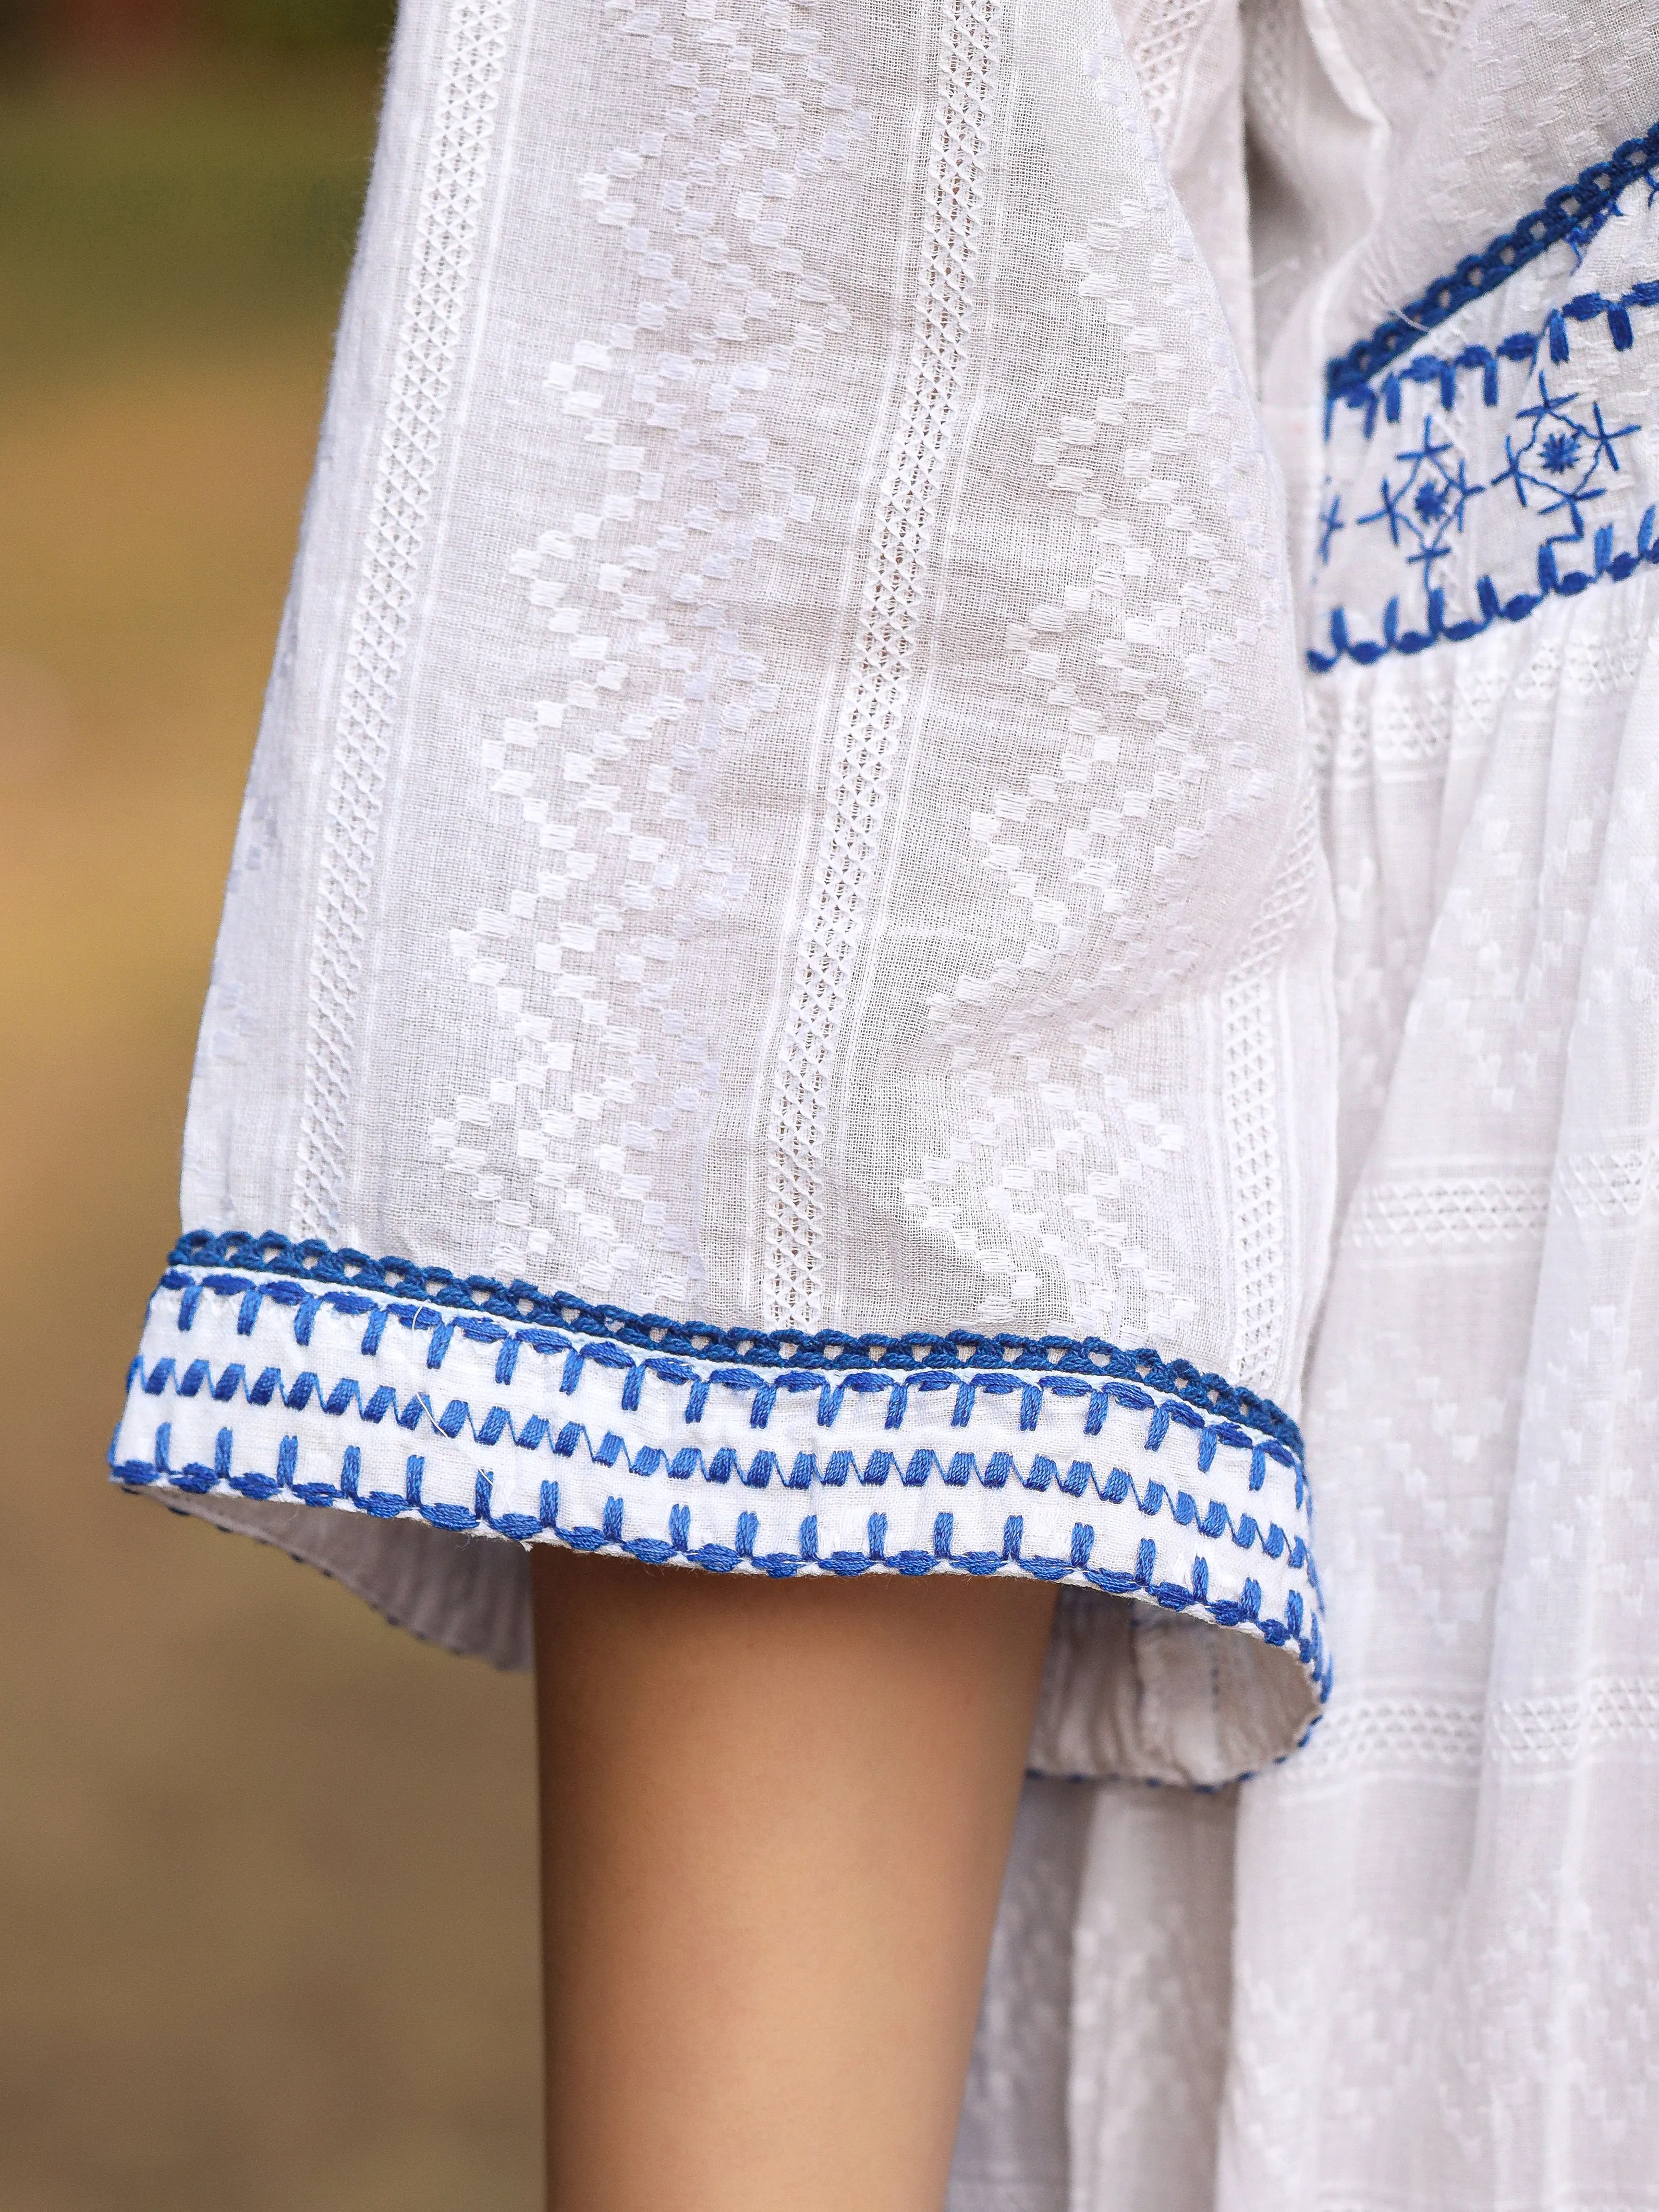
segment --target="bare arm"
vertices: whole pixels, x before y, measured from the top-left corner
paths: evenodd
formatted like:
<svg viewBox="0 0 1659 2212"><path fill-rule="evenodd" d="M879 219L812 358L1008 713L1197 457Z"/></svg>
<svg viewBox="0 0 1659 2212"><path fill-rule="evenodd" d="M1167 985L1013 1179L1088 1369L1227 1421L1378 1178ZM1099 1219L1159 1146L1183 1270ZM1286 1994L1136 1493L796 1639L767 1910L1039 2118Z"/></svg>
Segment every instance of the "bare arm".
<svg viewBox="0 0 1659 2212"><path fill-rule="evenodd" d="M1042 1584L877 1576L778 1581L584 1558L547 1549L534 1559L543 1821L549 2212L939 2212L1001 1874L1009 1841L1054 1597Z"/></svg>

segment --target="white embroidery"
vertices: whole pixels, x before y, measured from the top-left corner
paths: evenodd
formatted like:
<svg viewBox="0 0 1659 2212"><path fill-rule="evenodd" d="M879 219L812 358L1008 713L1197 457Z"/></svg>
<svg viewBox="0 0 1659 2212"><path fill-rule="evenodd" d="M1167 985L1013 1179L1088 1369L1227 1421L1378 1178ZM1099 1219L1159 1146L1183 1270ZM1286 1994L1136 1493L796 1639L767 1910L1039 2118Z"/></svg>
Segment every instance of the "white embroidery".
<svg viewBox="0 0 1659 2212"><path fill-rule="evenodd" d="M1557 1199L1568 1212L1583 1220L1595 1219L1607 1224L1631 1223L1652 1215L1659 1200L1659 1154L1647 1144L1601 1152L1567 1154L1557 1163L1555 1188Z"/></svg>
<svg viewBox="0 0 1659 2212"><path fill-rule="evenodd" d="M1358 1778L1362 1785L1392 1779L1465 1784L1486 1762L1523 1769L1570 1768L1627 1746L1646 1752L1659 1729L1659 1684L1637 1677L1589 1677L1571 1695L1500 1700L1487 1707L1476 1698L1365 1697L1333 1708L1279 1785L1297 1796Z"/></svg>
<svg viewBox="0 0 1659 2212"><path fill-rule="evenodd" d="M748 878L703 810L714 763L779 701L765 658L727 605L746 592L744 572L811 523L815 507L780 441L790 365L849 326L847 311L788 238L804 193L826 191L870 128L853 88L828 62L805 0L685 0L686 35L662 30L663 10L606 3L611 36L639 46L660 70L660 116L579 184L594 249L618 264L622 313L550 368L547 400L585 496L512 560L564 664L556 696L523 705L483 747L490 792L518 803L526 827L505 903L451 931L451 950L491 997L510 1048L486 1096L460 1096L431 1134L449 1172L467 1178L495 1224L491 1267L544 1274L550 1251L560 1278L590 1292L680 1309L696 1300L703 1273L698 1233L702 1152L720 1073L701 1011L676 984L689 945L744 899ZM754 258L743 260L726 241L744 234Z"/></svg>
<svg viewBox="0 0 1659 2212"><path fill-rule="evenodd" d="M946 1156L927 1158L903 1195L988 1279L975 1317L1006 1323L1057 1272L1074 1322L1109 1335L1145 1328L1154 1341L1181 1341L1194 1309L1140 1225L1159 1210L1143 1194L1182 1164L1191 1138L1183 1101L1127 1079L1110 1027L1177 988L1197 959L1198 935L1184 921L1188 885L1215 832L1258 809L1269 787L1231 695L1231 669L1285 617L1271 471L1218 313L1207 313L1194 246L1158 170L1157 149L1121 46L1109 44L1090 64L1101 97L1140 146L1142 191L1064 249L1064 270L1108 331L1121 371L1087 416L1062 416L1033 448L1042 482L1092 528L1096 565L1007 629L1022 683L1054 709L1054 764L969 816L968 834L1023 917L1025 951L986 975L964 974L929 1005L933 1035L979 1114ZM1196 324L1209 353L1206 404L1171 423L1172 396L1205 374L1176 334L1145 322L1120 285L1116 255L1130 245L1149 260L1158 297L1183 333ZM1252 1213L1268 1208L1250 1239L1254 1254L1283 1244L1268 1181L1253 1167L1244 1183ZM1310 818L1304 868L1274 904L1286 933L1304 903L1315 858ZM1259 1357L1280 1322L1280 1295L1264 1288L1246 1334ZM1270 1071L1251 1042L1249 1067L1234 1054L1231 1093L1261 1088ZM1212 628L1245 580L1249 611ZM961 1169L971 1166L978 1187L950 1203ZM1125 720L1146 734L1125 757ZM1258 1121L1278 1110L1264 1095Z"/></svg>
<svg viewBox="0 0 1659 2212"><path fill-rule="evenodd" d="M331 1234L337 1226L368 913L398 688L478 234L495 111L514 0L455 0L438 73L442 90L428 146L397 355L390 378L369 525L347 649L329 788L310 969L304 1086L295 1163L293 1215L301 1234Z"/></svg>
<svg viewBox="0 0 1659 2212"><path fill-rule="evenodd" d="M855 648L856 668L842 702L831 750L823 825L774 1084L763 1287L763 1307L769 1322L812 1327L821 1316L823 1296L823 1101L863 924L896 742L908 704L929 547L957 420L983 216L988 120L997 90L1000 0L945 0L910 360L872 530Z"/></svg>
<svg viewBox="0 0 1659 2212"><path fill-rule="evenodd" d="M1129 54L1152 130L1161 148L1168 144L1188 51L1195 31L1210 0L1154 0L1136 27Z"/></svg>
<svg viewBox="0 0 1659 2212"><path fill-rule="evenodd" d="M1343 1242L1364 1249L1436 1249L1469 1244L1513 1244L1541 1239L1549 1218L1550 1185L1547 1176L1491 1175L1381 1181L1362 1184L1351 1204L1343 1228Z"/></svg>
<svg viewBox="0 0 1659 2212"><path fill-rule="evenodd" d="M1437 50L1449 46L1459 34L1471 9L1472 0L1417 0L1416 20L1433 47Z"/></svg>
<svg viewBox="0 0 1659 2212"><path fill-rule="evenodd" d="M1234 1346L1225 1372L1249 1388L1276 1389L1290 1310L1285 1279L1287 1237L1281 1138L1284 1120L1277 969L1305 908L1318 865L1320 825L1310 781L1294 844L1273 884L1243 957L1223 994L1223 1125L1226 1134L1236 1261Z"/></svg>

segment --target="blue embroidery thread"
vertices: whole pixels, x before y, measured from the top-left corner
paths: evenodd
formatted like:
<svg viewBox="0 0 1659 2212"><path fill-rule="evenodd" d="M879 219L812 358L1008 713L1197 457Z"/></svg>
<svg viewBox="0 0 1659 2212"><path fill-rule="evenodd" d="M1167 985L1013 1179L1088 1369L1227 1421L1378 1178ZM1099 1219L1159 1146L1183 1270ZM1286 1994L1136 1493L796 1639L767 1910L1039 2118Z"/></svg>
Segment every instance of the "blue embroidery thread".
<svg viewBox="0 0 1659 2212"><path fill-rule="evenodd" d="M1457 404L1461 379L1479 371L1482 401L1489 409L1499 404L1501 371L1505 364L1521 364L1530 373L1546 349L1551 364L1559 367L1571 359L1570 324L1589 325L1605 319L1614 351L1628 351L1634 346L1636 333L1630 310L1659 306L1659 281L1644 280L1612 300L1597 292L1583 293L1552 309L1540 326L1512 331L1492 347L1472 343L1454 356L1421 355L1384 376L1380 385L1356 382L1328 395L1325 432L1328 437L1338 405L1364 412L1365 437L1372 435L1379 410L1391 424L1400 422L1406 388L1418 383L1436 385L1442 408L1449 413Z"/></svg>
<svg viewBox="0 0 1659 2212"><path fill-rule="evenodd" d="M1512 228L1493 239L1483 251L1471 254L1327 368L1327 391L1331 399L1343 398L1412 349L1423 336L1474 301L1495 290L1517 270L1558 243L1567 242L1579 260L1590 240L1615 211L1620 195L1638 178L1655 189L1654 171L1659 161L1658 120L1643 137L1625 142L1603 161L1589 166L1571 184L1559 188Z"/></svg>
<svg viewBox="0 0 1659 2212"><path fill-rule="evenodd" d="M1183 1482L1061 1450L945 1449L937 1425L969 1429L981 1400L1007 1406L1000 1433L1040 1431L1045 1406L1072 1401L1067 1427L1093 1437L1127 1413L1145 1420L1133 1451L1155 1453L1176 1428L1188 1432L1200 1475L1224 1450L1241 1456L1239 1498L1283 1469L1298 1515L1307 1507L1299 1433L1279 1409L1190 1367L1088 1340L912 1333L902 1338L732 1331L627 1314L536 1290L270 1237L196 1232L180 1241L160 1287L178 1298L169 1319L185 1338L211 1308L244 1339L279 1314L297 1347L312 1345L323 1316L352 1321L353 1364L390 1350L386 1331L404 1332L399 1389L377 1377L171 1353L133 1362L133 1407L171 1396L198 1409L242 1402L265 1413L251 1466L231 1422L209 1427L210 1458L174 1450L173 1418L157 1420L142 1457L112 1448L112 1472L125 1486L285 1499L528 1541L538 1538L721 1571L1018 1571L1203 1613L1294 1650L1323 1692L1329 1682L1315 1565L1304 1534ZM1231 1598L1211 1593L1212 1561L1194 1557L1182 1580L1158 1572L1157 1540L1136 1538L1133 1570L1096 1565L1097 1525L1075 1520L1058 1553L1028 1546L1026 1513L1006 1515L999 1549L961 1546L952 1510L933 1514L930 1548L890 1544L888 1513L867 1515L864 1550L825 1549L817 1510L801 1516L793 1547L762 1545L757 1512L738 1513L733 1540L694 1541L694 1509L661 1498L651 1534L629 1533L626 1491L571 1511L577 1494L556 1476L532 1480L519 1511L496 1506L496 1476L478 1468L462 1503L451 1455L441 1496L431 1496L428 1453L466 1441L650 1481L772 1493L774 1522L785 1491L848 1496L851 1487L979 1493L1013 1489L1170 1522L1233 1555L1253 1552L1305 1582L1283 1592L1281 1619L1263 1612L1262 1583L1247 1576ZM692 1431L722 1400L743 1401L755 1449L634 1443L590 1414L563 1420L545 1397L575 1392L588 1371L608 1373L619 1411L637 1410L646 1382L681 1392L681 1417ZM461 1344L492 1349L486 1372L509 1386L526 1358L547 1363L537 1413L409 1386L409 1352L422 1340L420 1371L437 1374ZM284 1413L361 1423L363 1444L337 1437L321 1480ZM777 1414L805 1396L823 1450L769 1450L764 1432ZM842 1416L874 1400L889 1449L860 1424L859 1451L831 1447ZM929 1442L902 1451L898 1435L913 1419L928 1419ZM384 1473L370 1476L363 1454L373 1442ZM386 1446L403 1472L387 1486Z"/></svg>
<svg viewBox="0 0 1659 2212"><path fill-rule="evenodd" d="M168 1255L171 1268L228 1268L349 1291L411 1295L422 1305L519 1322L546 1323L636 1349L687 1358L727 1359L750 1366L864 1370L884 1375L945 1367L1012 1371L1041 1369L1139 1382L1206 1411L1257 1429L1301 1456L1304 1444L1297 1424L1272 1401L1181 1360L1168 1361L1152 1348L1126 1350L1096 1338L988 1336L963 1329L902 1334L743 1330L631 1312L518 1281L507 1285L484 1275L458 1277L448 1269L329 1247L319 1240L292 1241L283 1234L197 1230L183 1235Z"/></svg>
<svg viewBox="0 0 1659 2212"><path fill-rule="evenodd" d="M1406 542L1415 549L1408 554L1408 564L1421 567L1425 588L1431 587L1432 563L1450 556L1449 535L1455 531L1461 536L1466 507L1488 487L1468 483L1465 459L1457 453L1455 471L1446 457L1457 452L1451 439L1435 441L1433 415L1425 416L1421 444L1398 453L1395 459L1407 465L1408 473L1396 489L1385 473L1381 483L1378 508L1357 519L1357 526L1384 522L1395 545Z"/></svg>
<svg viewBox="0 0 1659 2212"><path fill-rule="evenodd" d="M1620 197L1638 179L1646 182L1650 208L1659 195L1659 125L1578 179L1346 354L1327 367L1326 438L1340 416L1357 410L1368 444L1381 424L1401 425L1411 389L1429 388L1418 438L1393 446L1365 511L1344 511L1352 488L1329 490L1319 510L1316 562L1326 569L1344 533L1382 531L1418 575L1422 611L1417 622L1402 618L1401 597L1388 599L1376 635L1358 635L1346 606L1329 610L1326 644L1308 648L1309 667L1326 673L1346 658L1361 665L1476 637L1496 623L1524 621L1550 598L1572 598L1601 580L1620 582L1659 562L1655 505L1648 504L1632 530L1630 519L1597 525L1598 504L1629 471L1621 450L1642 426L1605 415L1601 400L1583 388L1585 360L1571 378L1575 333L1603 332L1615 355L1635 346L1638 314L1659 306L1659 281L1644 280L1613 295L1588 289L1552 307L1537 327L1511 332L1491 346L1474 343L1454 353L1406 356L1431 328L1553 246L1565 241L1578 259L1605 223L1622 214ZM1460 584L1461 605L1449 605L1447 586L1474 503L1498 496L1535 525L1558 525L1527 549L1534 569L1525 588L1501 590L1490 572ZM1492 410L1501 404L1504 369L1522 368L1528 388L1514 398L1500 465L1471 464L1453 421L1470 378L1479 377L1479 405ZM1589 558L1571 559L1566 550L1583 544Z"/></svg>
<svg viewBox="0 0 1659 2212"><path fill-rule="evenodd" d="M638 1474L767 1490L775 1480L782 1488L883 1487L895 1476L902 1487L920 1487L936 1479L952 1487L1005 1488L1011 1483L1040 1494L1053 1487L1075 1497L1090 1492L1114 1505L1131 1498L1149 1518L1168 1507L1176 1522L1212 1539L1228 1534L1239 1548L1259 1547L1300 1569L1310 1565L1305 1540L1248 1513L1236 1516L1224 1499L1210 1498L1200 1507L1193 1493L1150 1477L1143 1491L1121 1467L1100 1474L1092 1461L1073 1458L1064 1468L1053 1455L1037 1453L1023 1473L1009 1451L941 1453L924 1445L904 1459L890 1449L830 1451L822 1464L815 1453L797 1452L787 1470L777 1453L761 1448L745 1465L729 1444L709 1453L691 1443L672 1454L653 1444L630 1450L623 1437L606 1428L597 1444L586 1423L532 1414L516 1425L507 1408L492 1405L480 1419L466 1400L452 1399L440 1413L423 1392L399 1402L394 1389L383 1384L366 1393L358 1377L343 1376L325 1391L315 1372L307 1370L285 1388L280 1370L268 1366L251 1382L242 1365L233 1362L215 1376L206 1359L196 1359L182 1370L166 1356L148 1367L136 1360L128 1383L132 1393L229 1404L240 1396L257 1408L276 1404L295 1413L312 1407L337 1420L350 1413L372 1429L388 1424L413 1437L425 1427L453 1443L465 1435L488 1449L503 1445L568 1459L585 1449L592 1463ZM1252 1451L1249 1489L1262 1488L1267 1461L1281 1450L1238 1431L1206 1428L1198 1437L1199 1471L1207 1472L1218 1443ZM214 1470L183 1470L258 1498L272 1498L283 1485L265 1475L231 1477L228 1456ZM1155 1452L1169 1432L1168 1408L1146 1397L1126 1402L1117 1385L1118 1405L1152 1414L1144 1449ZM314 1503L354 1497L361 1448L347 1445L340 1484ZM1084 1433L1097 1435L1104 1425L1104 1409L1092 1407ZM1287 1459L1298 1507L1306 1495L1300 1471ZM226 1455L234 1433L227 1427L218 1432ZM471 1528L489 1516L480 1512L460 1524ZM161 1458L153 1473L173 1473Z"/></svg>
<svg viewBox="0 0 1659 2212"><path fill-rule="evenodd" d="M1261 1585L1247 1577L1237 1601L1212 1595L1206 1560L1193 1560L1190 1584L1158 1577L1156 1540L1141 1540L1133 1572L1096 1568L1089 1564L1096 1532L1085 1522L1075 1523L1068 1557L1028 1553L1024 1547L1024 1517L1012 1514L1006 1518L1000 1550L955 1550L953 1515L935 1516L932 1550L886 1550L887 1516L868 1516L866 1551L821 1551L816 1514L801 1519L796 1551L757 1551L757 1518L738 1515L736 1545L690 1544L690 1510L678 1505L670 1510L668 1540L627 1536L624 1499L607 1498L599 1526L562 1522L559 1482L552 1478L541 1483L537 1516L492 1513L489 1477L481 1474L474 1508L424 1503L421 1495L424 1468L420 1455L408 1456L404 1492L360 1492L349 1468L338 1486L292 1480L297 1464L297 1439L283 1439L276 1477L228 1477L234 1437L221 1430L214 1464L171 1465L169 1424L158 1428L154 1460L112 1462L115 1480L133 1489L163 1482L185 1492L204 1493L226 1480L244 1495L264 1500L285 1496L316 1506L347 1506L381 1519L416 1513L428 1524L461 1534L485 1528L514 1541L550 1535L579 1551L612 1550L653 1565L677 1558L708 1571L727 1572L746 1566L775 1577L788 1577L810 1566L848 1577L879 1566L914 1577L946 1567L977 1576L1012 1567L1039 1580L1077 1578L1107 1595L1144 1595L1168 1610L1199 1608L1224 1628L1249 1624L1271 1644L1292 1647L1327 1694L1331 1677L1320 1618L1295 1589L1286 1592L1283 1620L1263 1615ZM1302 1564L1313 1583L1312 1563L1305 1556Z"/></svg>

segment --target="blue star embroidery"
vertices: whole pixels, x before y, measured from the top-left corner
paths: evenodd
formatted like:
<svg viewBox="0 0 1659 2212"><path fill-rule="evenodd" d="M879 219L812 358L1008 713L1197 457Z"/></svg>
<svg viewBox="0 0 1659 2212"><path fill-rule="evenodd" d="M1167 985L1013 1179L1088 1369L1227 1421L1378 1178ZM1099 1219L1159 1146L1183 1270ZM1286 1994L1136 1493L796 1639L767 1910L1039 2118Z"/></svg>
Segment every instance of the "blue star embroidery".
<svg viewBox="0 0 1659 2212"><path fill-rule="evenodd" d="M1449 436L1436 439L1433 414L1425 415L1420 444L1396 453L1394 459L1407 466L1407 473L1398 484L1385 474L1379 487L1379 505L1372 513L1358 517L1359 526L1386 522L1392 544L1409 546L1408 564L1421 567L1426 585L1437 563L1450 556L1450 536L1462 532L1465 512L1471 500L1482 495L1486 486L1468 482L1465 459Z"/></svg>
<svg viewBox="0 0 1659 2212"><path fill-rule="evenodd" d="M1506 466L1491 480L1493 488L1512 482L1520 505L1543 518L1563 514L1569 517L1571 538L1583 537L1583 506L1602 496L1607 485L1595 481L1604 465L1613 473L1621 471L1616 441L1635 434L1639 426L1634 423L1609 430L1597 401L1581 410L1578 392L1550 393L1545 374L1540 371L1536 404L1516 410L1516 423L1531 426L1519 443L1513 434L1505 436Z"/></svg>

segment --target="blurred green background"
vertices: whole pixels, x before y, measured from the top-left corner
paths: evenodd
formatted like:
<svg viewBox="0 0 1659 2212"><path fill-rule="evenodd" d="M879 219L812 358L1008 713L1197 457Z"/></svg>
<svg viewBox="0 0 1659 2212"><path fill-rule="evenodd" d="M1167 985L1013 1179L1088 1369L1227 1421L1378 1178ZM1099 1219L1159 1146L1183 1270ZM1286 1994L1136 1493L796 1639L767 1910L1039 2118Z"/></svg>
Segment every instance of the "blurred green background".
<svg viewBox="0 0 1659 2212"><path fill-rule="evenodd" d="M0 1456L0 2207L12 2212L434 2212L533 2204L538 2148L532 1732L527 1686L416 1645L309 1570L108 1489L102 1461L146 1297L175 1229L178 1135L222 884L315 434L334 320L367 174L387 15L376 0L71 0L48 11L9 0L0 9L0 1349L6 1411Z"/></svg>

